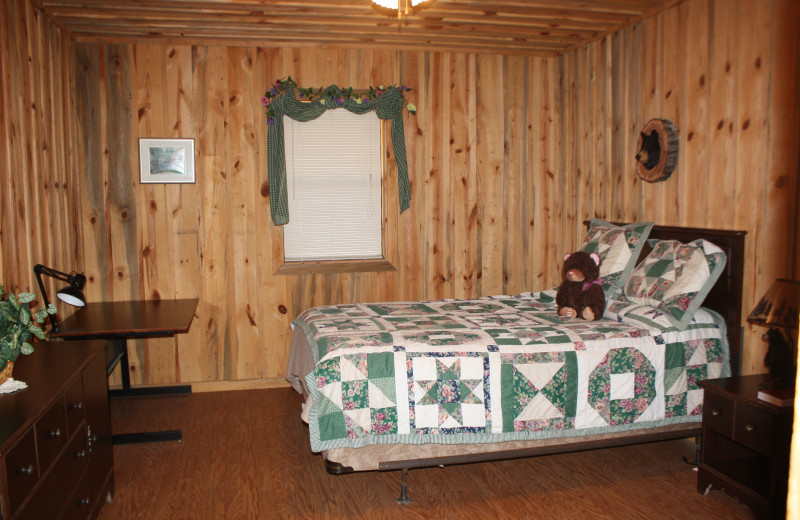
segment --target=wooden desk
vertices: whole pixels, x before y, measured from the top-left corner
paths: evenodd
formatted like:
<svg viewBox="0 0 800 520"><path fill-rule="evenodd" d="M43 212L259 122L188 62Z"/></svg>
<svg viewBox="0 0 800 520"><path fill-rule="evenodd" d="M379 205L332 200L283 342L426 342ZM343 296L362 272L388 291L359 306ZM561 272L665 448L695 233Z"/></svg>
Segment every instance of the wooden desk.
<svg viewBox="0 0 800 520"><path fill-rule="evenodd" d="M106 355L107 374L111 373L116 365L121 362L122 389L108 390L109 397L130 397L191 394L190 385L180 385L132 388L130 382L130 370L127 346L127 339L142 338L169 337L189 330L199 299L180 299L173 300L105 302L97 302L89 303L59 324L58 330L50 333L49 337L67 340L84 339L104 339L112 341ZM113 435L113 444L119 444L175 440L180 441L182 437L179 429L170 431Z"/></svg>

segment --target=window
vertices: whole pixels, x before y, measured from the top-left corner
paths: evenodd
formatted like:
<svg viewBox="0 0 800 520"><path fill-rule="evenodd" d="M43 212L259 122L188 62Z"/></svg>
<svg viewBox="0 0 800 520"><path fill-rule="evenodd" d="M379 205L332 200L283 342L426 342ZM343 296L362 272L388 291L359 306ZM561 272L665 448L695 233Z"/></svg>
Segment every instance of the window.
<svg viewBox="0 0 800 520"><path fill-rule="evenodd" d="M290 222L283 226L283 264L277 273L377 271L394 269L387 246L388 214L393 210L386 205L392 183L382 175L388 162L384 162L382 124L373 111L360 116L343 109L327 111L317 119L303 123L284 117L287 188Z"/></svg>

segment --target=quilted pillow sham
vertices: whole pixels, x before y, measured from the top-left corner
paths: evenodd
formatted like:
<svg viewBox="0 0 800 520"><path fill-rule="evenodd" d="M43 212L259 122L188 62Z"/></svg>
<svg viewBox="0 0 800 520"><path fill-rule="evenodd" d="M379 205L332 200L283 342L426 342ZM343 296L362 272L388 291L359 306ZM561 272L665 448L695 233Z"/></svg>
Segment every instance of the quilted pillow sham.
<svg viewBox="0 0 800 520"><path fill-rule="evenodd" d="M673 240L658 241L654 240L647 241L653 248L646 258L637 266L624 286L623 297L628 301L651 306L661 311L674 326L680 330L684 330L723 271L726 261L726 255L719 247L703 239L699 239L686 244Z"/></svg>
<svg viewBox="0 0 800 520"><path fill-rule="evenodd" d="M580 249L588 253L597 253L601 259L600 272L603 282L603 288L607 299L612 299L621 294L624 285L634 268L639 255L654 224L650 222L629 224L622 226L617 226L600 219L594 218L590 222L589 228Z"/></svg>

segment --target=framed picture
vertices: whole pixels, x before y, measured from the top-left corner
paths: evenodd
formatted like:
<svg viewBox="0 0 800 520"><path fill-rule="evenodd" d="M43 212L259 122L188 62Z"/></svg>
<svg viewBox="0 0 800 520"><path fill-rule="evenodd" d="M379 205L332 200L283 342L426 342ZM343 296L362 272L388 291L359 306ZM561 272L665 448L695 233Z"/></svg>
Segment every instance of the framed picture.
<svg viewBox="0 0 800 520"><path fill-rule="evenodd" d="M149 139L143 138L139 140L140 164L140 183L195 183L194 155L194 139Z"/></svg>

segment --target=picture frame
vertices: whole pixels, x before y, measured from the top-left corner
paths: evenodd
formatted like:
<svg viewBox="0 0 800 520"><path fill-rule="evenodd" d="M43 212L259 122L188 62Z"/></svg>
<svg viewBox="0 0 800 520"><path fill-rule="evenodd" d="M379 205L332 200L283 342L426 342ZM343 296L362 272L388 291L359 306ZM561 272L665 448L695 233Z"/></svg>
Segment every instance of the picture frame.
<svg viewBox="0 0 800 520"><path fill-rule="evenodd" d="M139 138L140 173L140 183L195 183L194 146L194 139L165 139Z"/></svg>

